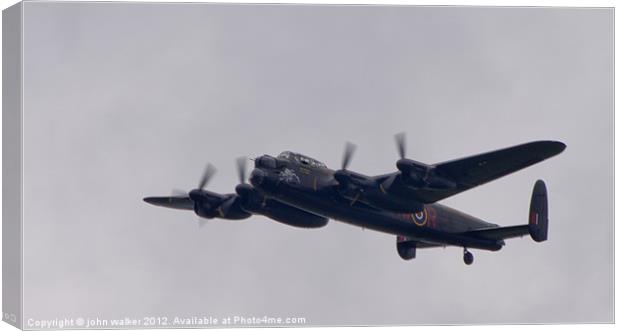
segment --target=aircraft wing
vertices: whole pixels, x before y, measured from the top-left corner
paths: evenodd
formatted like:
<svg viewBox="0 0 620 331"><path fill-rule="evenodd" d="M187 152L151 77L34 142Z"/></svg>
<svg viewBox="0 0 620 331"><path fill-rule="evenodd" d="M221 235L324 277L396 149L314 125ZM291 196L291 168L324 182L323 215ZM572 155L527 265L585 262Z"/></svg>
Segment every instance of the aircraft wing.
<svg viewBox="0 0 620 331"><path fill-rule="evenodd" d="M185 196L171 196L169 197L149 197L142 199L146 202L158 206L176 209L187 210L194 210L194 203L189 197Z"/></svg>
<svg viewBox="0 0 620 331"><path fill-rule="evenodd" d="M410 188L411 196L422 203L432 203L499 178L530 166L560 153L565 149L566 145L556 141L536 141L528 143L450 161L434 164L435 173L439 176L455 183L455 187L442 189L432 188Z"/></svg>

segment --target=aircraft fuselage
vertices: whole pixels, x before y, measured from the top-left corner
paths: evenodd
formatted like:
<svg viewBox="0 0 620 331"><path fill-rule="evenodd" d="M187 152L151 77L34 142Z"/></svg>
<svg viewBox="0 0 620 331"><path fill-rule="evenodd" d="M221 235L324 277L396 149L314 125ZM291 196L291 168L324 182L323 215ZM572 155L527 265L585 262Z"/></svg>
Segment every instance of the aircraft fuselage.
<svg viewBox="0 0 620 331"><path fill-rule="evenodd" d="M423 209L416 213L398 213L375 208L361 201L355 195L350 199L344 198L338 191L338 185L334 178L334 170L323 167L306 166L280 158L275 158L266 155L257 159L250 180L255 188L268 197L317 215L365 228L395 235L405 236L413 240L433 245L452 245L489 250L498 250L504 245L502 241L484 239L458 234L478 229L496 227L497 225L486 222L443 205L436 203L423 205Z"/></svg>

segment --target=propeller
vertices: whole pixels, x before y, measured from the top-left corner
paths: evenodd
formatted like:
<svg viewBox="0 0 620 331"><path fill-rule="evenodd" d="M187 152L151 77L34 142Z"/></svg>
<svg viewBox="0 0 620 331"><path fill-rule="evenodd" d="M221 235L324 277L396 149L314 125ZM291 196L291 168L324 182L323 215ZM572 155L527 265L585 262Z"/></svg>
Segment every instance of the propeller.
<svg viewBox="0 0 620 331"><path fill-rule="evenodd" d="M405 166L410 162L406 158L406 132L401 132L394 135L394 137L398 153L400 158L397 162L397 167L402 174L406 177L410 176L409 175L409 169ZM382 192L386 193L392 185L396 179L396 175L392 175L381 184L382 188Z"/></svg>
<svg viewBox="0 0 620 331"><path fill-rule="evenodd" d="M356 148L356 145L350 142L346 142L345 149L343 155L342 165L341 170L346 170L351 160Z"/></svg>
<svg viewBox="0 0 620 331"><path fill-rule="evenodd" d="M395 140L400 158L397 162L396 165L402 175L402 177L407 184L411 186L420 188L449 189L456 187L456 183L451 179L436 173L434 166L406 158L406 137L404 131L395 135ZM393 176L384 183L384 187L387 188L392 185L392 184L396 176Z"/></svg>
<svg viewBox="0 0 620 331"><path fill-rule="evenodd" d="M402 132L395 135L395 139L399 155L401 159L405 159L406 145L406 136L405 132Z"/></svg>
<svg viewBox="0 0 620 331"><path fill-rule="evenodd" d="M347 167L348 167L351 161L356 148L356 145L350 142L347 142L343 153L342 166L340 170L335 171L334 176L340 187L346 191L350 190L352 188L351 177L349 171L347 171Z"/></svg>
<svg viewBox="0 0 620 331"><path fill-rule="evenodd" d="M212 176L216 173L216 169L212 164L208 163L201 177L198 187L198 189L202 190L206 187Z"/></svg>
<svg viewBox="0 0 620 331"><path fill-rule="evenodd" d="M247 163L247 157L241 156L236 159L236 164L238 175L239 181L240 183L235 187L236 195L231 195L227 200L223 201L219 208L221 213L227 215L232 207L237 203L237 208L241 207L243 209L246 207L250 199L251 192L255 191L250 185L246 183Z"/></svg>
<svg viewBox="0 0 620 331"><path fill-rule="evenodd" d="M194 204L195 209L197 203L205 203L204 198L205 191L204 190L213 176L217 170L212 164L208 163L205 168L201 176L200 180L198 184L198 188L194 189L189 192L183 190L177 189L172 189L172 196L168 198L171 202L175 198L181 197L182 198L189 198ZM199 216L198 220L198 224L199 228L203 227L207 224L208 220Z"/></svg>
<svg viewBox="0 0 620 331"><path fill-rule="evenodd" d="M247 159L245 156L241 156L236 159L236 163L238 172L238 177L241 184L245 184L247 169L246 171L247 165Z"/></svg>
<svg viewBox="0 0 620 331"><path fill-rule="evenodd" d="M203 227L209 218L218 217L230 220L237 220L249 217L250 213L246 212L241 206L242 201L240 195L235 193L221 194L209 191L205 189L216 172L216 168L210 163L206 165L198 183L198 187L188 192L180 190L172 190L172 195L167 197L147 197L143 199L145 202L165 207L185 210L192 209L199 217L199 227ZM240 182L238 186L242 186L241 191L247 191L247 188L252 189L249 184L245 184L246 176L246 158L237 158L237 165Z"/></svg>
<svg viewBox="0 0 620 331"><path fill-rule="evenodd" d="M396 163L397 167L405 180L409 180L410 177L415 168L422 169L423 164L416 161L407 159L406 156L406 132L400 132L394 136L395 141L397 149L400 159ZM394 178L390 178L387 182L385 186L388 187L393 183ZM417 185L423 185L421 182ZM420 176L418 171L417 173L419 177Z"/></svg>
<svg viewBox="0 0 620 331"><path fill-rule="evenodd" d="M193 193L195 194L200 192L204 190L210 180L217 171L213 165L209 163L205 168L201 176L198 188L188 192L186 190L176 189L171 189L171 195L170 199L177 197L188 197L194 201L196 201L191 197Z"/></svg>
<svg viewBox="0 0 620 331"><path fill-rule="evenodd" d="M215 174L218 170L210 163L208 163L205 168L200 179L197 190L202 191L206 188L208 184L211 179ZM198 228L202 228L208 223L208 219L198 216ZM195 204L199 202L193 199L192 200ZM191 191L189 195L191 200ZM195 192L196 190L192 190Z"/></svg>
<svg viewBox="0 0 620 331"><path fill-rule="evenodd" d="M240 200L242 208L248 210L250 207L253 195L256 193L254 189L250 184L246 183L247 165L247 157L241 156L236 159L237 170L238 172L239 184L234 188L237 194L241 200Z"/></svg>

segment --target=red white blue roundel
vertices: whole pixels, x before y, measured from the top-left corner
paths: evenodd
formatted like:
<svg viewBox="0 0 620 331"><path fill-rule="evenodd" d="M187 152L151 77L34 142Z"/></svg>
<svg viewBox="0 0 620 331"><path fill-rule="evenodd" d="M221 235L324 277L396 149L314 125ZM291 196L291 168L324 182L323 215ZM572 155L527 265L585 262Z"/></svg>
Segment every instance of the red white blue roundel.
<svg viewBox="0 0 620 331"><path fill-rule="evenodd" d="M426 224L427 220L427 214L425 209L420 212L415 213L411 214L412 219L415 224L419 226L423 226Z"/></svg>

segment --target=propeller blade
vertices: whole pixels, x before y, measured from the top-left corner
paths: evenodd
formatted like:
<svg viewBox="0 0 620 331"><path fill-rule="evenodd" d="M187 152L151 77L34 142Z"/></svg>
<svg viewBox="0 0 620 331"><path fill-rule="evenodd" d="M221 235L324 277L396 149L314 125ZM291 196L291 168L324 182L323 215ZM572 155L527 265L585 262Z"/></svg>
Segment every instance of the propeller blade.
<svg viewBox="0 0 620 331"><path fill-rule="evenodd" d="M244 184L247 171L246 170L247 162L247 158L243 156L242 157L238 157L236 160L237 167L239 180L241 184Z"/></svg>
<svg viewBox="0 0 620 331"><path fill-rule="evenodd" d="M206 167L200 180L198 187L201 190L205 188L209 181L211 177L215 174L216 170L216 169L213 165L209 163Z"/></svg>
<svg viewBox="0 0 620 331"><path fill-rule="evenodd" d="M348 166L351 160L356 147L353 143L347 142L345 146L345 148L343 156L342 169L345 170Z"/></svg>
<svg viewBox="0 0 620 331"><path fill-rule="evenodd" d="M404 132L402 132L395 135L395 139L397 146L399 155L401 159L405 159L406 136Z"/></svg>

